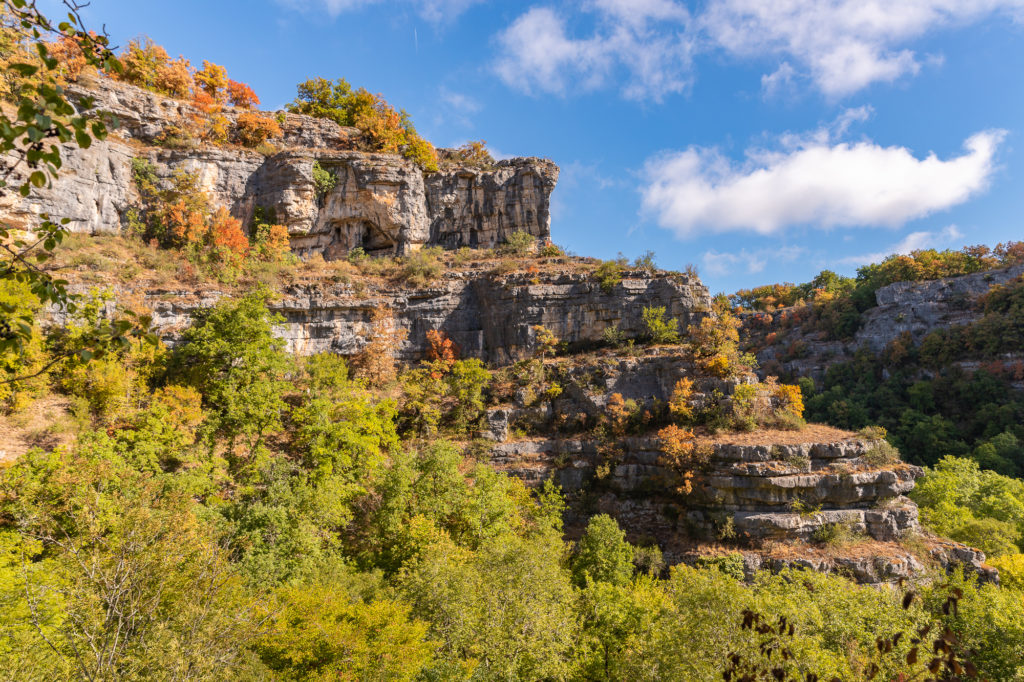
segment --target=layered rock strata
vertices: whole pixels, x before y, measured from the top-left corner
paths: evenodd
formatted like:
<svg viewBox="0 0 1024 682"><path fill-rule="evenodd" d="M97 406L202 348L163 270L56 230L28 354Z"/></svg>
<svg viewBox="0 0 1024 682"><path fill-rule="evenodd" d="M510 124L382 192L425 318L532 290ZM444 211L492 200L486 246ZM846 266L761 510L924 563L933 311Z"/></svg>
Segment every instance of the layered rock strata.
<svg viewBox="0 0 1024 682"><path fill-rule="evenodd" d="M745 319L749 328L758 328L758 335L774 329L785 334L783 340L757 351L759 364L774 373L782 372L796 376L810 376L820 380L830 365L851 359L858 349L865 348L877 353L907 334L917 343L931 331L972 323L982 316L975 303L994 286L1009 284L1024 276L1024 264L1006 268L956 277L919 282L898 282L879 288L875 294L877 305L863 313L863 323L851 340L826 340L822 333L814 330L805 331L799 326L783 333L774 322L792 312L791 308L772 312L773 325L762 329L766 314L749 314ZM786 349L801 348L796 357Z"/></svg>
<svg viewBox="0 0 1024 682"><path fill-rule="evenodd" d="M589 430L557 436L563 415L580 415L591 423L605 411L612 393L635 402L637 411L654 411L668 400L679 378L693 377L693 409L727 409L739 382L700 377L684 356L665 348L636 358L595 357L559 372L560 396L548 403L518 396L515 404L489 410L487 436L495 441L490 454L493 466L536 486L550 478L560 485L571 502L568 525L578 533L594 512L613 515L634 541L656 541L670 563L698 560L723 541L742 554L748 571L798 566L847 573L866 583L890 582L922 573L926 562L948 567L960 564L990 580L995 574L983 564L985 556L965 546L928 537L926 555L910 550L900 542L923 537L916 505L907 497L922 469L878 456L883 443L824 427L812 427L806 432L757 432L731 440L729 436L704 436L697 439L689 484L663 451L661 441L652 434L619 438L597 437ZM829 538L841 536L847 544L828 548ZM832 438L815 443L815 436Z"/></svg>
<svg viewBox="0 0 1024 682"><path fill-rule="evenodd" d="M684 325L699 320L711 304L708 291L700 282L683 275L670 277L641 271L627 272L620 283L607 292L586 272L545 275L500 275L478 270L451 271L434 284L423 288L383 287L361 292L349 284L284 287L281 298L270 305L286 319L276 330L292 353L305 354L328 352L350 356L363 349L371 332L371 313L382 304L393 311L398 328L407 332L399 353L405 361L417 361L427 353L426 332L440 329L458 345L463 356L480 358L498 366L532 354L536 340L535 325L542 325L570 344L598 343L605 328L615 326L636 337L644 333L643 306L663 306ZM192 310L211 305L223 295L220 291L173 291L169 290L122 291L119 295L140 297L152 311L156 328L172 345L178 331L188 324Z"/></svg>
<svg viewBox="0 0 1024 682"><path fill-rule="evenodd" d="M524 231L542 241L550 237L549 198L558 180L558 167L538 157L503 160L488 169L457 167L426 174L411 161L396 155L364 152L360 131L320 119L276 111L284 135L271 141L282 151L269 155L234 146L199 146L179 141L177 150L158 146L204 115L185 101L171 99L103 77L71 87L73 98L94 97L96 108L114 114L121 124L116 133L84 150L65 144L62 173L51 187L34 190L29 198L7 197L2 208L12 224L30 229L40 214L71 218L70 230L88 233L118 233L127 226L128 211L139 208L140 198L132 180L132 158L146 159L154 165L158 177L165 179L180 170L197 173L200 187L211 196L215 205L226 207L246 226L259 206L288 227L295 251L303 257L318 253L328 259L340 257L357 247L371 254L404 255L424 245L490 248L503 243L513 232ZM318 192L313 176L314 162L334 176L333 188ZM228 108L222 114L231 126L243 110Z"/></svg>

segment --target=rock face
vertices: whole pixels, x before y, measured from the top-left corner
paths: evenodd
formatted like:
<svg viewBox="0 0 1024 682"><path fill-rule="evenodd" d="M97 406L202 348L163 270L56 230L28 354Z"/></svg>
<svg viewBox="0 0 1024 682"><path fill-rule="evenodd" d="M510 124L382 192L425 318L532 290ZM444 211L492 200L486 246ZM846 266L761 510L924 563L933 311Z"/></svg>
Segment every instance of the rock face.
<svg viewBox="0 0 1024 682"><path fill-rule="evenodd" d="M784 342L766 347L756 352L759 364L774 373L783 372L797 376L810 376L820 380L830 364L850 360L858 349L867 348L877 353L885 349L889 344L907 334L917 343L931 331L972 323L981 316L974 304L978 298L988 292L991 287L1010 283L1024 276L1024 266L1019 265L1002 269L922 282L899 282L879 288L876 292L877 305L863 313L863 323L852 339L845 341L823 340L817 331L805 331L798 326L787 335ZM748 315L745 319L748 329L765 319L765 313ZM798 345L803 349L796 358L783 350ZM771 313L774 318L784 317L790 311L784 309Z"/></svg>
<svg viewBox="0 0 1024 682"><path fill-rule="evenodd" d="M440 329L458 345L463 355L502 365L530 354L535 346L534 325L544 325L563 340L573 344L599 341L606 326L617 325L627 334L640 335L644 330L642 308L651 305L663 306L684 325L703 316L711 303L705 286L684 276L673 279L640 271L627 273L622 282L609 292L584 273L549 276L497 275L472 270L452 273L428 288L416 289L394 286L358 295L350 285L284 288L282 298L271 306L287 320L278 330L292 352L307 354L326 351L346 355L358 353L367 342L371 311L382 302L394 312L397 326L408 333L400 354L406 361L418 361L426 353L426 333ZM154 312L156 327L172 344L177 330L188 324L190 311L213 304L220 292L172 292L153 290L140 293Z"/></svg>
<svg viewBox="0 0 1024 682"><path fill-rule="evenodd" d="M655 436L596 437L592 431L558 433L564 415L580 415L592 420L604 413L611 392L636 402L638 410L654 412L668 400L679 378L694 379L692 406L727 405L740 382L700 377L682 354L667 349L632 358L599 357L563 370L558 376L561 395L543 407L527 397L489 412L487 437L496 441L491 451L492 465L533 485L552 478L570 499L569 531L579 533L593 513L610 513L635 541L655 541L669 562L700 562L708 549L726 542L743 555L748 571L798 566L850 574L862 582L880 583L920 574L926 563L949 567L961 565L987 579L995 578L980 553L958 544L927 538L923 557L899 543L907 539L927 537L919 527L917 506L907 497L922 469L881 456L880 442L833 430L749 435L738 442L712 437L697 440L688 476L678 469Z"/></svg>
<svg viewBox="0 0 1024 682"><path fill-rule="evenodd" d="M524 231L542 240L550 238L549 197L557 182L559 170L551 161L534 158L518 158L499 162L493 170L484 172L470 168L460 168L449 172L432 174L426 179L427 204L430 216L430 242L449 248L467 247L476 248L490 248L502 243L515 231Z"/></svg>
<svg viewBox="0 0 1024 682"><path fill-rule="evenodd" d="M284 135L273 142L284 151L269 156L239 147L200 147L174 150L148 146L200 116L200 112L186 102L164 97L102 77L70 88L73 98L94 97L96 108L114 113L122 124L116 134L84 151L68 144L61 176L52 187L35 190L24 202L11 197L5 207L16 223L30 228L39 213L72 218L71 231L91 233L117 233L125 227L128 211L140 204L132 180L132 157L146 158L155 165L158 177L166 178L179 169L199 174L201 187L210 193L215 205L225 206L247 226L257 206L270 211L276 220L288 227L294 251L304 258L318 253L327 259L342 257L357 246L372 255L405 255L425 245L492 248L519 230L545 241L550 237L549 199L558 179L558 168L550 161L530 157L500 161L489 171L464 167L426 174L412 162L397 155L360 152L361 132L321 119L277 112ZM314 162L334 176L333 188L318 195L313 178ZM232 124L243 110L227 108L223 115Z"/></svg>

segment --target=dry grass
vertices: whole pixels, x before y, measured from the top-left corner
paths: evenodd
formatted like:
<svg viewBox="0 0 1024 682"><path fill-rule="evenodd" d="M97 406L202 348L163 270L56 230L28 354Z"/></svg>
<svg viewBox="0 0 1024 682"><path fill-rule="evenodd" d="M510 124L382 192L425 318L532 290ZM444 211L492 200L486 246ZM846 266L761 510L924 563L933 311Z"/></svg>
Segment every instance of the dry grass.
<svg viewBox="0 0 1024 682"><path fill-rule="evenodd" d="M42 447L48 449L68 444L73 440L74 429L71 425L70 402L67 397L50 394L35 401L24 410L15 414L0 416L0 466L8 465L33 447Z"/></svg>
<svg viewBox="0 0 1024 682"><path fill-rule="evenodd" d="M764 445L792 445L835 442L849 440L857 437L856 433L821 424L809 424L799 431L771 429L760 429L749 432L721 432L714 435L704 435L698 438L698 443L705 444Z"/></svg>

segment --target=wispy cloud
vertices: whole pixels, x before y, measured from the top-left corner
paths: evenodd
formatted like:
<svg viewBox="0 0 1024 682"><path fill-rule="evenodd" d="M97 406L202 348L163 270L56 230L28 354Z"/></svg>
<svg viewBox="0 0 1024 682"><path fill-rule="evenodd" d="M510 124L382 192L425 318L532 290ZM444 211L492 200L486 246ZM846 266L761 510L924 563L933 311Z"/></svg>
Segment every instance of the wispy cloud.
<svg viewBox="0 0 1024 682"><path fill-rule="evenodd" d="M528 93L546 93L559 95L602 88L620 71L626 74L621 90L626 99L659 99L668 94L683 91L690 83L691 57L694 46L684 27L690 15L683 5L667 0L594 0L584 6L595 18L596 25L591 34L580 38L570 37L564 16L553 9L545 7L532 8L518 18L497 37L501 52L494 69L506 84Z"/></svg>
<svg viewBox="0 0 1024 682"><path fill-rule="evenodd" d="M883 147L866 140L857 143L833 142L828 131L788 140L791 147L776 151L748 150L746 161L734 164L715 149L692 146L683 151L669 152L649 160L645 167L646 184L642 189L644 211L682 238L702 233L749 232L772 235L797 224L829 229L838 226L900 226L910 221L959 204L985 189L995 168L995 154L1006 132L995 130L977 133L964 142L964 154L944 161L932 153L920 159L905 147Z"/></svg>
<svg viewBox="0 0 1024 682"><path fill-rule="evenodd" d="M530 93L565 94L610 86L619 87L628 99L657 99L686 89L693 79L692 60L695 54L722 51L742 60L779 59L776 67L762 77L761 84L767 97L781 93L801 82L809 82L828 97L844 97L878 82L889 82L918 73L922 67L941 63L941 56L920 56L908 46L932 31L950 27L963 26L1000 13L1019 20L1024 13L1024 0L751 0L708 0L694 16L682 3L669 0L592 0L582 3L583 17L594 27L575 36L568 28L569 20L578 18L564 9L533 7L517 18L497 37L500 51L495 70L508 85ZM351 2L356 0L324 0L328 2Z"/></svg>
<svg viewBox="0 0 1024 682"><path fill-rule="evenodd" d="M806 249L799 247L780 247L760 249L751 251L743 249L738 252L720 252L713 249L705 252L702 257L703 269L707 274L717 276L729 275L738 273L749 274L755 274L763 271L769 262L782 263L792 263L806 254Z"/></svg>
<svg viewBox="0 0 1024 682"><path fill-rule="evenodd" d="M955 225L950 225L940 230L934 231L917 231L910 233L900 241L880 251L841 258L838 262L841 264L858 266L867 264L880 262L890 255L899 254L908 254L917 250L936 248L947 248L953 245L964 236Z"/></svg>
<svg viewBox="0 0 1024 682"><path fill-rule="evenodd" d="M402 3L413 7L416 12L424 19L435 24L443 24L452 21L472 6L485 0L388 0L396 4ZM346 12L356 11L371 5L380 3L385 0L277 0L279 4L295 9L303 10L322 9L334 17Z"/></svg>

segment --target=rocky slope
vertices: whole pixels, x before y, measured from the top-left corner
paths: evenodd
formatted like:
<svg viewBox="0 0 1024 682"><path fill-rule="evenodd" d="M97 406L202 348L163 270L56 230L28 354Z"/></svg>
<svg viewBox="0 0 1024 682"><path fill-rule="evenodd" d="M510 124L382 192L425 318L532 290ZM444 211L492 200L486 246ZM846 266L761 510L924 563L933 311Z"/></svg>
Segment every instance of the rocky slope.
<svg viewBox="0 0 1024 682"><path fill-rule="evenodd" d="M918 524L917 506L906 496L923 470L883 455L882 442L828 427L811 426L801 431L760 430L749 433L698 436L689 484L679 485L685 478L654 434L614 437L578 427L606 415L612 394L637 404L637 410L654 412L668 401L679 378L693 378L696 390L690 401L696 409L729 408L736 387L749 381L724 381L700 375L682 352L659 349L630 359L602 354L572 361L559 370L560 396L546 403L522 393L511 405L490 410L488 437L497 441L490 456L494 465L535 485L552 476L572 500L569 528L579 533L592 513L608 513L615 517L636 543L656 542L669 562L699 562L716 553L741 552L748 574L758 569L798 565L851 575L861 582L884 583L921 574L927 565L949 567L962 565L986 579L997 579L978 551L928 535Z"/></svg>
<svg viewBox="0 0 1024 682"><path fill-rule="evenodd" d="M803 432L762 431L735 439L707 434L696 444L702 457L683 493L678 468L666 463L662 446L652 433L598 437L589 426L605 417L612 395L652 412L665 405L680 378L694 378L696 408L728 410L737 386L752 380L720 380L700 374L678 347L671 349L608 351L559 359L559 390L543 401L522 388L512 401L489 412L490 459L495 466L535 483L552 476L570 495L569 528L577 531L586 517L599 510L613 514L634 538L656 540L671 561L686 561L718 551L722 544L742 549L747 570L796 564L850 573L863 582L885 582L921 571L927 561L945 566L962 563L987 576L982 555L930 537L916 553L900 543L921 537L915 506L905 497L921 470L898 462L875 460L876 443L848 433L811 428ZM39 213L71 217L74 232L121 234L140 198L133 181L133 159L148 159L163 180L180 170L195 172L212 199L247 225L257 206L271 211L288 228L293 252L303 258L338 259L356 247L377 255L405 255L425 245L493 247L519 230L545 241L550 235L549 200L559 174L553 162L532 158L507 160L487 169L455 168L427 175L403 157L361 151L358 132L325 121L281 113L284 133L272 155L230 146L166 149L153 143L194 112L188 104L101 79L83 90L122 120L120 132L84 151L68 149L60 180L23 201L11 199L1 208L7 221L30 228ZM399 355L410 363L424 356L427 331L443 330L465 354L501 367L535 354L539 324L577 351L598 345L609 327L630 339L644 335L643 308L661 307L684 328L711 313L707 289L694 277L677 273L625 271L617 282L599 282L583 260L556 257L535 260L526 268L455 262L430 284L413 286L384 279L354 282L328 275L283 287L273 306L286 320L277 330L294 353L331 352L350 356L360 351L371 331L371 312L381 304L393 311L397 325L407 333ZM156 327L170 343L194 311L230 293L219 286L158 287L135 278L111 284L117 301L130 301L152 312ZM882 319L905 307L927 326L945 313L909 301L954 300L959 289L896 292L865 332L863 343L879 343L896 329ZM817 542L835 530L850 534L856 541L829 550ZM314 162L335 176L333 187L318 193L313 177Z"/></svg>
<svg viewBox="0 0 1024 682"><path fill-rule="evenodd" d="M791 327L784 322L788 316L799 313L799 309L781 309L768 313L748 314L745 318L745 332L749 340L756 345L758 363L770 373L821 378L831 364L850 360L857 350L864 348L879 353L893 342L908 334L915 344L932 331L972 323L982 316L974 303L994 286L1007 284L1018 280L1024 273L1024 266L1019 266L922 282L898 282L879 288L875 294L877 305L863 313L861 326L852 338L847 340L827 340L824 333L800 324ZM780 338L767 345L762 340L773 331Z"/></svg>

